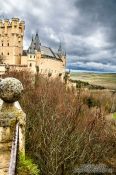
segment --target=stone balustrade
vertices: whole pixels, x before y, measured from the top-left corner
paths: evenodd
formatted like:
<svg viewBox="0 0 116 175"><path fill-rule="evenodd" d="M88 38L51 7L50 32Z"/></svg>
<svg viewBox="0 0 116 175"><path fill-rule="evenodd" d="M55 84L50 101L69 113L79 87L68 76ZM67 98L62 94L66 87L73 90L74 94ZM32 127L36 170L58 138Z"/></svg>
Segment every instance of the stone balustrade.
<svg viewBox="0 0 116 175"><path fill-rule="evenodd" d="M22 153L25 154L25 130L26 116L24 112L22 110L18 101L18 100L22 94L23 88L23 87L20 81L14 78L6 78L0 80L0 124L0 175L14 175L14 172L12 172L11 167L12 167L11 163L16 161L16 157L13 158L12 153L14 148L13 144L15 143L14 138L15 140L16 131L16 127L18 123L19 129L19 136L16 138L20 138L18 140L19 146L17 151Z"/></svg>

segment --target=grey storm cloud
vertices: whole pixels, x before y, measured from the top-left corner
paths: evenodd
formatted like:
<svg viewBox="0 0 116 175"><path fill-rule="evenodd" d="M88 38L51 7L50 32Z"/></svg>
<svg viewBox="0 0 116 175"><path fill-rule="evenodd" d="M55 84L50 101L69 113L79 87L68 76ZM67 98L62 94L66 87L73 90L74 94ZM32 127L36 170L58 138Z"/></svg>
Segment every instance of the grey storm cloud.
<svg viewBox="0 0 116 175"><path fill-rule="evenodd" d="M43 45L47 45L57 50L60 41L62 41L64 47L67 53L67 68L81 70L86 70L116 72L116 10L116 0L57 0L21 0L6 0L4 1L0 0L0 17L3 18L3 16L6 18L18 17L24 20L26 24L25 33L25 38L24 47L26 48L29 46L32 34L38 31L40 36L40 39Z"/></svg>

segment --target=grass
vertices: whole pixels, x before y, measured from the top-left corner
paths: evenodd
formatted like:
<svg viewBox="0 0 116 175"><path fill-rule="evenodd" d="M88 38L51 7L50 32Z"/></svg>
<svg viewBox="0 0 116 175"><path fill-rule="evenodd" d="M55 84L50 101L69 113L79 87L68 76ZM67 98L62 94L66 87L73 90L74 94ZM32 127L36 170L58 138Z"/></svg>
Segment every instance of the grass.
<svg viewBox="0 0 116 175"><path fill-rule="evenodd" d="M17 171L18 169L18 175L40 175L40 171L38 169L37 165L33 163L32 159L26 157L26 159L21 153L19 156L18 166Z"/></svg>

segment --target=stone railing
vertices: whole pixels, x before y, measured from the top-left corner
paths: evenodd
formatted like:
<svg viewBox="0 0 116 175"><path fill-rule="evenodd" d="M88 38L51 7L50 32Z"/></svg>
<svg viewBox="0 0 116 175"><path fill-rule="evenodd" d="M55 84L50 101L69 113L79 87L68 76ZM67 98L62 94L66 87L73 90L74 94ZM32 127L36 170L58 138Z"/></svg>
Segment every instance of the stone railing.
<svg viewBox="0 0 116 175"><path fill-rule="evenodd" d="M9 175L15 175L16 168L18 156L18 150L19 146L18 148L19 141L18 143L19 139L19 124L17 123L16 127L15 134L14 138L12 142L11 155L9 169Z"/></svg>
<svg viewBox="0 0 116 175"><path fill-rule="evenodd" d="M25 154L25 130L26 116L24 112L22 110L18 102L18 100L20 97L22 93L23 89L23 87L20 81L14 78L5 78L0 81L0 99L1 97L0 104L0 175L15 175L16 165L16 163L18 152L24 154Z"/></svg>

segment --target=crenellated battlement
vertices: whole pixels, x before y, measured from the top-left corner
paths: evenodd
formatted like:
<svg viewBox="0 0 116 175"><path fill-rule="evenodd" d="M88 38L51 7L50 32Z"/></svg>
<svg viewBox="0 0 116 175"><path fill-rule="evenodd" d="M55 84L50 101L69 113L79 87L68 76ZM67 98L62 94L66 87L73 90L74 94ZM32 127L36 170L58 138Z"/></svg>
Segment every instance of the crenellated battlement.
<svg viewBox="0 0 116 175"><path fill-rule="evenodd" d="M1 20L0 18L0 56L1 54L4 58L4 62L7 64L21 64L21 57L23 50L23 39L25 27L25 22L21 20L18 18L13 18L11 19L7 19Z"/></svg>
<svg viewBox="0 0 116 175"><path fill-rule="evenodd" d="M11 19L7 19L1 20L0 18L0 29L4 30L6 34L8 29L8 28L12 28L12 33L14 33L15 31L15 33L19 32L19 31L23 34L25 27L25 22L21 20L18 19L20 18L13 18L10 20Z"/></svg>

